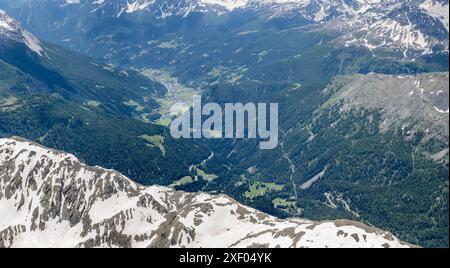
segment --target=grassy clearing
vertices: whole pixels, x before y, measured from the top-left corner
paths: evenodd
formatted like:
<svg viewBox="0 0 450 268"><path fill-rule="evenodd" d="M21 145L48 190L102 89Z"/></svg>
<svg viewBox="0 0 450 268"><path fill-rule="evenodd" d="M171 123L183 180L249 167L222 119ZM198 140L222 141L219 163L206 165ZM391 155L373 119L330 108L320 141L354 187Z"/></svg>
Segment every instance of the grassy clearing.
<svg viewBox="0 0 450 268"><path fill-rule="evenodd" d="M18 100L19 99L13 96L11 96L0 100L0 106L8 106L15 105L17 102Z"/></svg>
<svg viewBox="0 0 450 268"><path fill-rule="evenodd" d="M300 90L302 88L302 84L300 83L294 83L293 91L294 90Z"/></svg>
<svg viewBox="0 0 450 268"><path fill-rule="evenodd" d="M166 150L164 146L164 137L163 137L160 135L152 135L154 136L146 135L145 135L138 136L148 142L146 145L150 147L155 147L159 148L163 156L165 156L166 152Z"/></svg>
<svg viewBox="0 0 450 268"><path fill-rule="evenodd" d="M91 100L90 101L86 101L85 104L87 106L91 107L95 107L95 108L100 106L101 104L100 102Z"/></svg>
<svg viewBox="0 0 450 268"><path fill-rule="evenodd" d="M176 181L170 185L170 187L174 187L181 186L189 184L193 182L193 178L189 176L186 176L181 179L177 181Z"/></svg>
<svg viewBox="0 0 450 268"><path fill-rule="evenodd" d="M9 96L5 98L3 98L0 94L0 97L4 99L1 99L0 100L0 111L5 112L9 112L13 111L19 107L19 105L16 105L19 100L19 99L13 96Z"/></svg>
<svg viewBox="0 0 450 268"><path fill-rule="evenodd" d="M142 112L144 109L144 107L140 104L137 102L133 100L128 100L127 102L123 102L123 104L129 107L131 107L137 112Z"/></svg>
<svg viewBox="0 0 450 268"><path fill-rule="evenodd" d="M243 185L247 182L247 179L245 174L241 174L240 177L240 178L235 184L236 187L239 187Z"/></svg>
<svg viewBox="0 0 450 268"><path fill-rule="evenodd" d="M218 178L218 176L213 174L206 174L203 170L199 169L197 169L197 176L201 177L202 179L206 181L211 182Z"/></svg>
<svg viewBox="0 0 450 268"><path fill-rule="evenodd" d="M253 182L249 187L248 191L245 192L244 195L247 199L252 199L252 200L259 197L262 197L271 192L278 192L283 190L284 186L273 183Z"/></svg>
<svg viewBox="0 0 450 268"><path fill-rule="evenodd" d="M291 207L295 205L295 201L290 201L285 199L279 198L275 198L277 199L272 200L272 202L275 208L281 208L283 209Z"/></svg>

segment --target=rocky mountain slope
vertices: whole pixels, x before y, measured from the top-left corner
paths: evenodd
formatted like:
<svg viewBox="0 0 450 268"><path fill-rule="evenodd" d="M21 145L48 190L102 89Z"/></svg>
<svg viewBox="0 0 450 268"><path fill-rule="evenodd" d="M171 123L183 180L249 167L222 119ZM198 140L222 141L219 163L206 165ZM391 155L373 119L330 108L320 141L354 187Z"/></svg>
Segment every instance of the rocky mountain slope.
<svg viewBox="0 0 450 268"><path fill-rule="evenodd" d="M25 43L29 49L41 56L43 49L38 39L36 38L30 33L22 28L20 24L12 18L4 11L0 9L0 35L3 38L7 38L13 41L21 43Z"/></svg>
<svg viewBox="0 0 450 268"><path fill-rule="evenodd" d="M84 165L71 155L45 148L24 139L0 139L0 233L0 247L410 247L397 239L391 234L359 223L347 221L314 222L300 219L279 220L244 206L225 196L213 196L201 193L189 194L158 186L144 187L137 184L115 171Z"/></svg>
<svg viewBox="0 0 450 268"><path fill-rule="evenodd" d="M13 94L26 95L40 93L48 93L60 96L93 110L105 111L119 115L135 115L137 109L141 113L151 113L157 105L150 97L147 101L141 99L146 96L152 97L164 94L165 90L163 86L150 80L133 70L128 70L105 64L99 61L42 41L23 28L21 24L4 11L0 9L0 64L2 64L2 81L10 81L3 86Z"/></svg>

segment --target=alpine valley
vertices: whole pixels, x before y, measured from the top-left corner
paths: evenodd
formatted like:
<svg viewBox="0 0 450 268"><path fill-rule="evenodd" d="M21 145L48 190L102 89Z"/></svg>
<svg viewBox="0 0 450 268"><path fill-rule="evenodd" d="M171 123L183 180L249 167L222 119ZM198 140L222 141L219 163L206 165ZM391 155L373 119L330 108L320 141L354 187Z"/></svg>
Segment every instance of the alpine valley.
<svg viewBox="0 0 450 268"><path fill-rule="evenodd" d="M0 246L7 247L326 247L449 247L449 4L448 0L76 0L0 0L0 54L0 139L0 189ZM167 127L173 119L169 108L176 103L191 105L192 95L202 95L204 102L229 103L279 103L279 146L272 150L259 150L259 139L173 139ZM59 236L68 237L63 242L54 238Z"/></svg>

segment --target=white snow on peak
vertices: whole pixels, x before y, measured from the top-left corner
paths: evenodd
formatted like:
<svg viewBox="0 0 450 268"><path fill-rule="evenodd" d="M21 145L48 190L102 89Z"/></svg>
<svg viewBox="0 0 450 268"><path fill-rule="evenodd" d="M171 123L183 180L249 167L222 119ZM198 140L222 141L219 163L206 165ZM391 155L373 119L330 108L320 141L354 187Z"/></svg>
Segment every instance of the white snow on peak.
<svg viewBox="0 0 450 268"><path fill-rule="evenodd" d="M131 2L127 2L127 6L125 12L128 13L132 13L138 11L144 10L155 2L155 0L151 0L147 1L139 1Z"/></svg>
<svg viewBox="0 0 450 268"><path fill-rule="evenodd" d="M92 3L92 4L97 5L101 5L107 0L97 0Z"/></svg>
<svg viewBox="0 0 450 268"><path fill-rule="evenodd" d="M419 6L424 9L428 12L429 16L430 15L441 21L443 23L447 30L448 33L449 29L449 6L448 2L444 4L438 2L434 0L428 0L426 1Z"/></svg>
<svg viewBox="0 0 450 268"><path fill-rule="evenodd" d="M205 4L214 5L215 5L224 7L229 10L234 10L234 9L246 6L248 2L248 0L201 0L199 1Z"/></svg>
<svg viewBox="0 0 450 268"><path fill-rule="evenodd" d="M159 19L163 19L173 16L179 16L186 17L193 12L216 12L220 14L238 9L247 9L259 12L266 12L268 19L281 16L302 16L313 24L323 24L335 31L343 32L342 43L348 46L365 46L373 52L379 48L393 48L403 53L406 58L413 55L434 53L433 48L443 48L442 51L448 51L448 39L437 35L432 31L439 23L440 30L444 31L449 29L449 6L448 1L431 0L403 1L399 0L263 0L115 0L84 0L94 6L96 10L112 5L117 13L112 15L119 17L126 14L145 11ZM27 36L22 38L35 52L40 53L39 44L35 38ZM82 4L83 0L63 0L65 5ZM0 27L5 30L9 25L4 21L0 21ZM416 14L410 14L408 10L419 11L421 17L417 17ZM422 17L426 18L423 23L416 21Z"/></svg>
<svg viewBox="0 0 450 268"><path fill-rule="evenodd" d="M80 2L80 0L66 0L66 4L79 4Z"/></svg>
<svg viewBox="0 0 450 268"><path fill-rule="evenodd" d="M448 38L436 37L435 33L430 33L430 28L436 28L435 23L425 19L422 23L417 21L417 16L413 11L420 10L422 17L429 16L440 21L448 33L448 3L431 0L423 0L415 2L406 2L398 0L356 0L352 1L336 0L310 0L315 5L308 5L313 9L304 10L300 8L299 11L303 16L317 23L325 23L334 30L344 33L343 41L348 46L353 45L364 46L372 51L378 48L394 48L404 52L405 58L412 51L424 54L431 53L433 48L437 45L448 48Z"/></svg>
<svg viewBox="0 0 450 268"><path fill-rule="evenodd" d="M15 22L14 21L11 17L9 17L5 11L1 10L0 11L0 33L4 31L14 31L14 26Z"/></svg>
<svg viewBox="0 0 450 268"><path fill-rule="evenodd" d="M243 8L250 5L271 5L275 4L280 5L288 4L290 5L305 6L311 3L311 0L197 0L204 4L209 5L213 5L225 7L227 9L231 11L237 8Z"/></svg>
<svg viewBox="0 0 450 268"><path fill-rule="evenodd" d="M36 53L41 56L42 56L43 47L40 44L39 40L30 33L23 28L16 20L11 17L4 11L0 9L0 38L5 38L9 39L26 44L28 48Z"/></svg>

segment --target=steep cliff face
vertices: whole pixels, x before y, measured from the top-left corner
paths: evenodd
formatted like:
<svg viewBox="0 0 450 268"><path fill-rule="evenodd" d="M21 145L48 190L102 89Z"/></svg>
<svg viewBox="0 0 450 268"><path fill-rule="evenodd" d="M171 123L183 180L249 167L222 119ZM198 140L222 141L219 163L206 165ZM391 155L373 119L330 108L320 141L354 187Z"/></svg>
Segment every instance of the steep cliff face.
<svg viewBox="0 0 450 268"><path fill-rule="evenodd" d="M201 193L190 194L159 186L143 187L114 171L84 165L71 155L45 148L31 142L18 138L0 140L0 225L0 247L410 247L387 232L358 223L346 221L315 222L299 219L280 220L244 206L226 196L213 196Z"/></svg>

